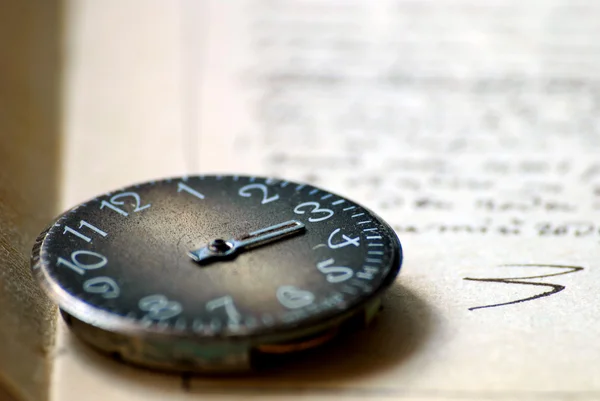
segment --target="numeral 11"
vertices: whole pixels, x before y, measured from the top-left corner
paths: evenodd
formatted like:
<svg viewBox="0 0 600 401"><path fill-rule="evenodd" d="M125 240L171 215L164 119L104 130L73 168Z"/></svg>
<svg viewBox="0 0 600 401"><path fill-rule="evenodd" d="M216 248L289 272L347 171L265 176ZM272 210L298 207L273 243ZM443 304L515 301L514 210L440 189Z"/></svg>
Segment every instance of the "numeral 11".
<svg viewBox="0 0 600 401"><path fill-rule="evenodd" d="M81 229L84 227L90 229L103 237L105 237L109 234L89 223L84 220L80 220L79 229ZM66 225L64 228L63 234L69 233L74 235L80 238L89 243L93 240L85 235Z"/></svg>

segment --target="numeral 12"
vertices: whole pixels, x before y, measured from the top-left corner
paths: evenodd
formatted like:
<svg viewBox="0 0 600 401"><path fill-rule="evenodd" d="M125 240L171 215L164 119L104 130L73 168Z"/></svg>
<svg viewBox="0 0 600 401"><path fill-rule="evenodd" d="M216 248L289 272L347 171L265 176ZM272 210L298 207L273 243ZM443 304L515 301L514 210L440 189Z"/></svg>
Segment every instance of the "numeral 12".
<svg viewBox="0 0 600 401"><path fill-rule="evenodd" d="M137 193L133 192L123 192L125 193L118 194L111 197L110 202L103 200L101 203L100 209L107 207L116 212L126 217L130 214L115 205L125 205L125 201L120 199L127 198L133 198L135 203L132 205L134 208L133 212L139 212L149 208L152 204L141 205L141 201L140 197Z"/></svg>

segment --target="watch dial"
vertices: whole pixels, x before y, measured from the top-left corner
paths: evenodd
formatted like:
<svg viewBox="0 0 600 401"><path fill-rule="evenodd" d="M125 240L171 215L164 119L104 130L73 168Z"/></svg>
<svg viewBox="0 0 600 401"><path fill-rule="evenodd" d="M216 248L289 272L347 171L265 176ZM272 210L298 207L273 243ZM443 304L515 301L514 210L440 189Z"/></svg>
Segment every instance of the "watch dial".
<svg viewBox="0 0 600 401"><path fill-rule="evenodd" d="M152 331L174 331L197 336L246 336L272 332L287 327L298 327L333 317L372 298L393 281L401 264L401 249L395 233L381 220L368 210L347 199L314 187L280 180L237 176L197 176L170 179L133 186L100 196L73 209L61 216L42 238L34 269L61 307L79 319L102 327L104 317Z"/></svg>

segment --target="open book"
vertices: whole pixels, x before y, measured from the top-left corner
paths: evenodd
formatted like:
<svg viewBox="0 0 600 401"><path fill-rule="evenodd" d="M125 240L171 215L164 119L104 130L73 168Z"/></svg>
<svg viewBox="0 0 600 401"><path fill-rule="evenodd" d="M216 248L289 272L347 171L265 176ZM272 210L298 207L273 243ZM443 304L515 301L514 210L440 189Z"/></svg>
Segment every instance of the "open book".
<svg viewBox="0 0 600 401"><path fill-rule="evenodd" d="M600 149L598 82L600 78L599 5L590 1L369 1L184 1L158 4L132 0L108 3L89 1L67 2L61 173L56 213L97 194L138 181L173 175L216 172L272 175L319 185L360 202L390 222L402 241L406 260L395 284L384 300L385 308L371 328L318 349L282 369L248 377L216 378L165 375L125 366L95 353L75 339L59 320L56 324L56 343L50 355L49 398L55 400L263 399L386 399L427 400L600 399L599 293L600 289Z"/></svg>

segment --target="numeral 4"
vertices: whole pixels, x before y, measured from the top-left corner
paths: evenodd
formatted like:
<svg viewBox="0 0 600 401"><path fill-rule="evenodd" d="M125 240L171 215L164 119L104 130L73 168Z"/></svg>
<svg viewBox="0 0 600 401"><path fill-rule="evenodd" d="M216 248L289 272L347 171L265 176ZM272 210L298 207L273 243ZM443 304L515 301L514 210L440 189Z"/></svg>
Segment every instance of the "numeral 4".
<svg viewBox="0 0 600 401"><path fill-rule="evenodd" d="M334 237L341 231L340 227L331 233L328 239L328 244L329 248L334 249L340 248L352 245L356 247L360 247L360 237L351 238L344 234L342 236L343 242L334 243Z"/></svg>

